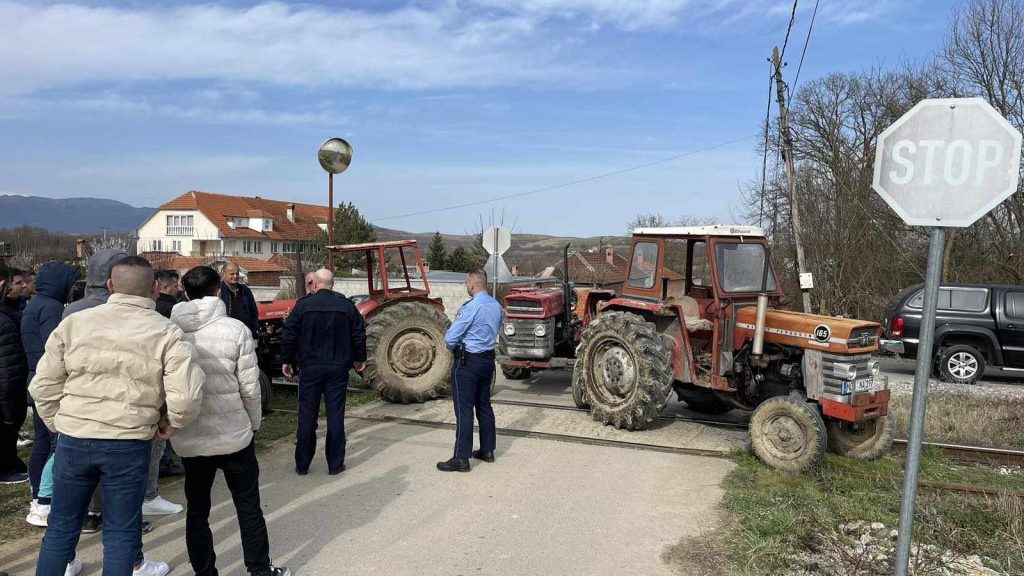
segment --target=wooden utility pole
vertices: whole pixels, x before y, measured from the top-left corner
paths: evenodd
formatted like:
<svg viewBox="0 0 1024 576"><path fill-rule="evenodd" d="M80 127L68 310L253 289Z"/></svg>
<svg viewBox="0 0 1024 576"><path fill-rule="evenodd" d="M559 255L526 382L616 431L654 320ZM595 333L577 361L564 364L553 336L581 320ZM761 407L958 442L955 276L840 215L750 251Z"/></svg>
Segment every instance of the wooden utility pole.
<svg viewBox="0 0 1024 576"><path fill-rule="evenodd" d="M796 190L795 173L792 152L792 141L786 104L785 87L782 76L782 62L778 47L774 47L772 57L775 71L774 75L776 83L780 117L780 127L783 144L783 156L787 177L788 191L794 240L796 248L798 271L801 276L806 273L804 252L800 234L801 229L798 203L796 196ZM801 288L803 312L811 313L810 292Z"/></svg>

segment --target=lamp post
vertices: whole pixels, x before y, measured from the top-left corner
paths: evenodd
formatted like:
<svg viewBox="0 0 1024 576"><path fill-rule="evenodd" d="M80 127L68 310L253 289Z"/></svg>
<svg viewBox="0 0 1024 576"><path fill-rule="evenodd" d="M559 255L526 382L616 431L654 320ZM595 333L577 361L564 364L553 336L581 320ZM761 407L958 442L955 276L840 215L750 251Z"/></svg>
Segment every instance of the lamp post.
<svg viewBox="0 0 1024 576"><path fill-rule="evenodd" d="M329 197L328 232L328 246L334 245L334 216L333 187L333 176L343 172L348 168L351 162L353 151L352 147L345 139L334 137L326 140L320 147L318 151L318 160L321 166L329 175ZM328 249L328 267L333 273L333 253Z"/></svg>

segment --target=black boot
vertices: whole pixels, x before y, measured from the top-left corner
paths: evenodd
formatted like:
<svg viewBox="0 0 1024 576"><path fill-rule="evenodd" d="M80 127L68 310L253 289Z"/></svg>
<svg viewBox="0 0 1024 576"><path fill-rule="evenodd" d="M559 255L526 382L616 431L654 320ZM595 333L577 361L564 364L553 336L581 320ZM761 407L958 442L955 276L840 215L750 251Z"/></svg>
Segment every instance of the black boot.
<svg viewBox="0 0 1024 576"><path fill-rule="evenodd" d="M477 450L472 452L472 457L479 460L490 463L493 463L495 460L494 451L489 451Z"/></svg>
<svg viewBox="0 0 1024 576"><path fill-rule="evenodd" d="M437 469L446 472L469 472L471 469L468 459L462 459L454 457L447 461L437 463Z"/></svg>

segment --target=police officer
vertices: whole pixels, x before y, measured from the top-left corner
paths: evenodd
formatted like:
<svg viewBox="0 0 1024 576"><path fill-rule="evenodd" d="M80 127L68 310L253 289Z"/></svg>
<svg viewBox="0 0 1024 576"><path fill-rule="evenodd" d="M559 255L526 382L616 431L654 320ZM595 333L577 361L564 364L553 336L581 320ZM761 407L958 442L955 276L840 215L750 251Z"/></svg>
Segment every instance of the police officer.
<svg viewBox="0 0 1024 576"><path fill-rule="evenodd" d="M446 345L453 353L454 359L451 375L451 387L456 416L456 438L454 456L450 460L438 463L437 468L442 471L470 472L469 456L487 462L494 462L494 453L496 442L495 418L490 399L490 386L495 370L494 350L503 314L502 308L496 300L487 293L487 276L484 270L476 270L466 275L466 289L472 299L461 307L445 337ZM479 424L480 450L472 451L473 441L474 407Z"/></svg>
<svg viewBox="0 0 1024 576"><path fill-rule="evenodd" d="M315 453L317 424L321 396L325 399L327 424L326 453L329 474L334 475L344 472L345 444L344 417L349 371L353 367L360 372L364 369L366 358L366 338L364 321L354 304L346 297L333 291L334 276L329 270L319 269L313 275L312 293L296 302L286 321L282 337L282 373L289 378L294 377L296 366L299 370L299 406L297 440L295 451L296 473L306 475Z"/></svg>

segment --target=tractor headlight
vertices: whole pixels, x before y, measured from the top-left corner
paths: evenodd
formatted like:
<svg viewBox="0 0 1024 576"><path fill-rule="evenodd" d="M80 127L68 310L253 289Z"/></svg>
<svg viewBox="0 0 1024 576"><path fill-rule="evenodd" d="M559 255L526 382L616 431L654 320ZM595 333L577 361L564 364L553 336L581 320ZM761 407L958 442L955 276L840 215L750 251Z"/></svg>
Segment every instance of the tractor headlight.
<svg viewBox="0 0 1024 576"><path fill-rule="evenodd" d="M539 324L534 327L533 333L537 337L542 337L546 336L547 332L546 326L543 324Z"/></svg>
<svg viewBox="0 0 1024 576"><path fill-rule="evenodd" d="M877 361L873 361L869 363L869 372L873 377L877 376L880 372L880 363Z"/></svg>
<svg viewBox="0 0 1024 576"><path fill-rule="evenodd" d="M855 365L840 363L833 364L833 374L838 378L842 380L851 381L855 380L857 373L857 369Z"/></svg>
<svg viewBox="0 0 1024 576"><path fill-rule="evenodd" d="M509 322L504 325L503 331L506 336L513 336L516 332L516 328L514 323Z"/></svg>

